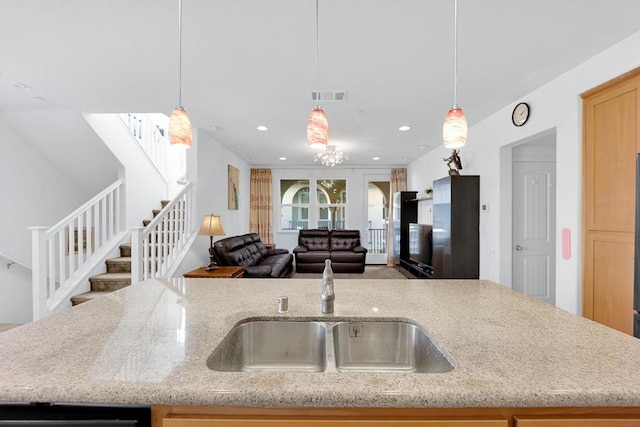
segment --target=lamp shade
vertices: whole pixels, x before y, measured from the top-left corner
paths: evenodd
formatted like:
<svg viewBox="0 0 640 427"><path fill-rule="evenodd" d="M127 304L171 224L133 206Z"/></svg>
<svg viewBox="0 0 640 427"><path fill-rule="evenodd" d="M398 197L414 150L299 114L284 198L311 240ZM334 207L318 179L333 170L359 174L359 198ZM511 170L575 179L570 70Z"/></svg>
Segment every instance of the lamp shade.
<svg viewBox="0 0 640 427"><path fill-rule="evenodd" d="M328 141L328 122L324 111L317 106L311 113L308 119L307 130L307 144L313 148L325 148Z"/></svg>
<svg viewBox="0 0 640 427"><path fill-rule="evenodd" d="M463 111L455 105L449 110L444 122L443 129L443 143L446 148L454 149L462 147L466 144L468 128L466 118Z"/></svg>
<svg viewBox="0 0 640 427"><path fill-rule="evenodd" d="M190 120L184 108L180 106L175 108L169 117L168 126L168 131L171 145L187 148L191 147L192 143L192 128Z"/></svg>
<svg viewBox="0 0 640 427"><path fill-rule="evenodd" d="M222 227L220 216L211 214L204 217L202 224L198 233L199 235L216 236L224 236L225 233Z"/></svg>

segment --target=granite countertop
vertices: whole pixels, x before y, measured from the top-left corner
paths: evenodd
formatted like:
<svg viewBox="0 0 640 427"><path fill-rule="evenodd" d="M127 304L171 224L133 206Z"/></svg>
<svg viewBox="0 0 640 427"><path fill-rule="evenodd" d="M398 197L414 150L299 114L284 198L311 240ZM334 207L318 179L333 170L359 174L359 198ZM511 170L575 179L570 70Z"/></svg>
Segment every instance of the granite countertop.
<svg viewBox="0 0 640 427"><path fill-rule="evenodd" d="M0 334L0 401L90 402L192 405L331 407L530 407L559 406L635 406L640 405L640 341L636 339L488 281L396 280L336 280L336 305L333 317L360 317L410 319L425 328L456 361L456 369L448 373L426 374L398 373L247 373L215 372L207 368L205 361L235 323L250 317L324 318L320 312L320 281L291 279L171 279L146 281L39 321ZM289 296L289 312L281 316L275 312L279 295Z"/></svg>

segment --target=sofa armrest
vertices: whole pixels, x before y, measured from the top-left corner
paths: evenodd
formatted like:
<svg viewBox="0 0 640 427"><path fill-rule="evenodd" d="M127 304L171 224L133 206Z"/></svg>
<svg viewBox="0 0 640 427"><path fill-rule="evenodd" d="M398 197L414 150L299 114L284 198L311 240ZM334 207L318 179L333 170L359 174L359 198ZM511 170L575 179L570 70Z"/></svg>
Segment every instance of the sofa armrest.
<svg viewBox="0 0 640 427"><path fill-rule="evenodd" d="M290 252L286 249L282 248L276 248L268 250L266 256L279 255L283 254L287 254Z"/></svg>
<svg viewBox="0 0 640 427"><path fill-rule="evenodd" d="M294 254L299 253L303 253L308 252L308 248L305 246L298 246L292 250Z"/></svg>
<svg viewBox="0 0 640 427"><path fill-rule="evenodd" d="M269 265L258 265L256 266L250 266L244 267L245 273L244 277L270 277L273 268Z"/></svg>
<svg viewBox="0 0 640 427"><path fill-rule="evenodd" d="M357 246L352 249L352 251L358 253L365 253L365 255L368 251L365 247L361 246Z"/></svg>

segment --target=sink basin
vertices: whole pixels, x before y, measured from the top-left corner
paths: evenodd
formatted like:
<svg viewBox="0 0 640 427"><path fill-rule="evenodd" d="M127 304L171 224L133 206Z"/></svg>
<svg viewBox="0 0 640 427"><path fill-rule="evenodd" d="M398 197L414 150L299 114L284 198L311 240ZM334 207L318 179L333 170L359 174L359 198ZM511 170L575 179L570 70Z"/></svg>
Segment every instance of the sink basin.
<svg viewBox="0 0 640 427"><path fill-rule="evenodd" d="M307 321L276 321L262 320L243 323L235 326L210 357L207 361L207 365L211 370L232 372L283 371L290 372L294 371L321 372L325 370L326 364L326 334L325 327L321 322Z"/></svg>
<svg viewBox="0 0 640 427"><path fill-rule="evenodd" d="M389 372L432 373L449 372L455 368L450 361L423 329L416 325L405 321L371 320L346 321L300 320L295 321L279 318L241 321L228 334L207 360L207 366L212 370L226 372Z"/></svg>
<svg viewBox="0 0 640 427"><path fill-rule="evenodd" d="M420 327L411 323L395 321L367 321L365 322L345 322L337 323L333 328L333 333L336 369L341 372L408 372L425 373L448 372L455 368Z"/></svg>

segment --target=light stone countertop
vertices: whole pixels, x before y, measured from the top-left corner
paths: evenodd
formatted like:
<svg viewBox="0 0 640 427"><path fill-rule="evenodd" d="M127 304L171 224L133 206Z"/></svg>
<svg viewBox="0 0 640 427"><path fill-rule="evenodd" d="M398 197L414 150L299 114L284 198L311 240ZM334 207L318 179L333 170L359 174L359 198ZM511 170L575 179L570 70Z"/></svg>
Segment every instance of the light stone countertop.
<svg viewBox="0 0 640 427"><path fill-rule="evenodd" d="M447 373L427 374L397 373L240 373L214 372L206 367L207 358L237 321L251 317L323 318L320 312L320 281L291 279L173 279L146 281L40 321L0 333L0 401L87 402L191 405L333 407L533 407L556 406L640 406L640 340L636 339L488 281L394 280L336 280L335 317L407 318L424 327L455 360L457 369ZM289 296L289 312L281 316L275 312L279 295Z"/></svg>

